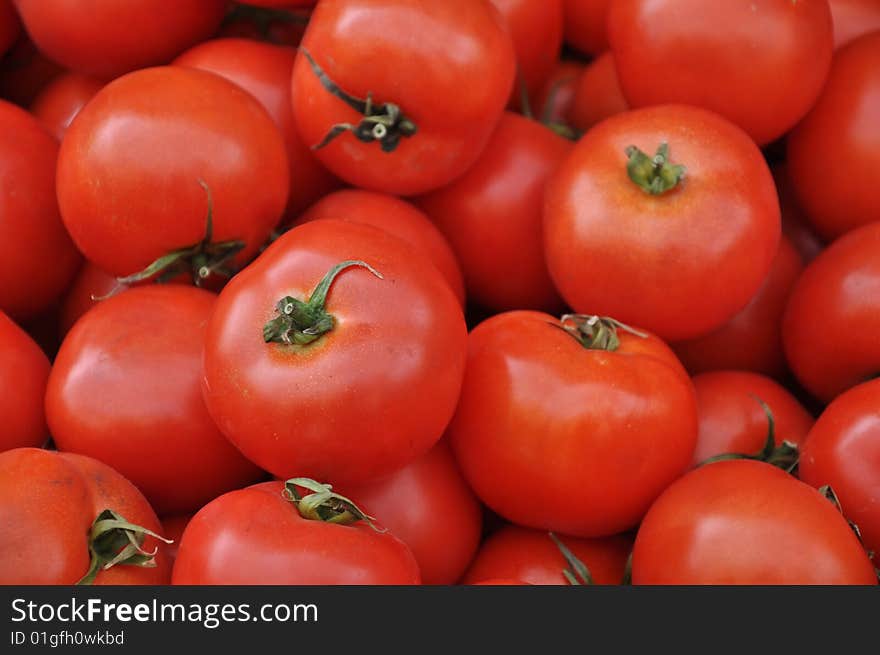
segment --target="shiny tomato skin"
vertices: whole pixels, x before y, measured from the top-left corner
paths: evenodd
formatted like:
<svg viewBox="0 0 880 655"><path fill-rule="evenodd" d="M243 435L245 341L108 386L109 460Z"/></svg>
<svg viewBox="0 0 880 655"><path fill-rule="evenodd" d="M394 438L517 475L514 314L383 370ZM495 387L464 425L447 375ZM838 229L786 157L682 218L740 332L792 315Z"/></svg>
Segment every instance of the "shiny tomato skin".
<svg viewBox="0 0 880 655"><path fill-rule="evenodd" d="M325 218L341 219L375 226L409 243L425 255L441 273L463 306L465 298L465 292L463 276L455 254L443 233L433 224L428 216L411 203L391 195L357 189L344 189L325 195L294 221L295 225Z"/></svg>
<svg viewBox="0 0 880 655"><path fill-rule="evenodd" d="M606 25L608 13L613 0L564 0L565 42L577 50L586 54L598 55L608 49L609 45Z"/></svg>
<svg viewBox="0 0 880 655"><path fill-rule="evenodd" d="M0 56L4 55L13 45L21 32L21 24L10 0L0 0Z"/></svg>
<svg viewBox="0 0 880 655"><path fill-rule="evenodd" d="M624 95L632 107L670 103L692 104L717 112L741 127L761 146L772 142L793 127L815 102L829 70L833 46L831 15L827 0L765 0L759 3L748 0L729 0L709 3L704 0L618 0L612 3L608 18L609 38Z"/></svg>
<svg viewBox="0 0 880 655"><path fill-rule="evenodd" d="M30 112L39 119L49 132L61 141L69 125L83 107L106 83L101 79L78 73L70 72L58 76L42 89L31 105Z"/></svg>
<svg viewBox="0 0 880 655"><path fill-rule="evenodd" d="M549 180L571 149L571 143L535 121L507 112L502 118L482 155L466 173L448 186L415 199L416 204L426 212L445 235L461 263L469 299L491 310L530 309L559 311L563 304L549 276L543 250L542 217L544 192Z"/></svg>
<svg viewBox="0 0 880 655"><path fill-rule="evenodd" d="M831 240L853 229L880 219L880 200L877 195L875 170L880 166L880 124L877 120L880 110L880 33L873 33L855 40L836 53L828 81L812 110L794 130L787 141L787 158L788 170L797 199L818 233L827 240Z"/></svg>
<svg viewBox="0 0 880 655"><path fill-rule="evenodd" d="M835 49L839 49L855 39L870 32L880 30L880 3L875 0L829 0L834 26L834 39Z"/></svg>
<svg viewBox="0 0 880 655"><path fill-rule="evenodd" d="M693 107L668 105L626 112L603 121L583 136L548 184L544 216L544 243L550 274L563 298L577 312L610 316L671 341L700 337L720 327L747 304L770 270L780 236L780 212L772 177L760 151L744 132L715 114ZM650 195L628 177L626 149L633 144L652 157L662 143L668 143L670 162L686 166L685 178L674 188L661 195Z"/></svg>
<svg viewBox="0 0 880 655"><path fill-rule="evenodd" d="M441 441L428 452L400 470L380 480L344 489L341 493L350 498L356 498L359 507L408 546L418 562L423 584L448 585L456 583L472 560L481 540L482 508L460 473L446 441Z"/></svg>
<svg viewBox="0 0 880 655"><path fill-rule="evenodd" d="M66 292L61 304L58 318L59 332L62 337L67 334L78 319L103 299L127 289L127 285L120 285L115 277L102 270L90 262L85 262L82 266Z"/></svg>
<svg viewBox="0 0 880 655"><path fill-rule="evenodd" d="M816 488L829 484L837 496L844 516L859 527L865 547L876 554L880 549L880 457L880 380L872 380L849 390L839 396L825 409L810 432L799 462L799 476L805 482Z"/></svg>
<svg viewBox="0 0 880 655"><path fill-rule="evenodd" d="M431 448L439 440L453 413L462 383L467 344L466 327L460 305L440 273L403 241L373 226L329 219L306 223L284 234L223 289L208 327L204 364L203 389L208 408L220 429L245 455L281 479L301 475L341 484L357 484L392 473ZM327 311L337 319L332 331L304 347L263 342L263 326L277 315L276 304L287 295L304 301L331 268L346 260L363 260L384 276L381 280L360 266L344 270L335 280L327 297Z"/></svg>
<svg viewBox="0 0 880 655"><path fill-rule="evenodd" d="M542 122L566 124L574 98L575 90L578 81L585 67L583 63L572 60L563 59L558 61L555 68L545 82L539 93L533 100L533 112Z"/></svg>
<svg viewBox="0 0 880 655"><path fill-rule="evenodd" d="M303 519L292 503L283 496L284 484L273 480L228 493L214 500L194 515L184 532L174 566L172 584L180 585L411 585L420 583L419 569L415 559L407 547L389 532L379 532L362 521L350 526Z"/></svg>
<svg viewBox="0 0 880 655"><path fill-rule="evenodd" d="M751 371L780 379L786 375L787 369L782 343L781 324L788 299L804 267L803 259L788 239L783 236L769 273L759 289L744 308L732 318L713 332L697 339L677 342L671 345L689 372L693 375L715 370L736 369Z"/></svg>
<svg viewBox="0 0 880 655"><path fill-rule="evenodd" d="M606 51L586 66L576 85L572 105L568 113L568 118L571 125L580 130L585 131L607 118L627 111L629 106L621 90L613 55L610 51Z"/></svg>
<svg viewBox="0 0 880 655"><path fill-rule="evenodd" d="M253 95L269 113L283 134L287 150L290 175L290 191L284 220L289 220L330 191L340 186L340 182L319 163L310 149L302 140L294 122L289 89L296 52L294 48L273 45L246 39L216 39L199 44L176 58L174 64L213 72L235 83Z"/></svg>
<svg viewBox="0 0 880 655"><path fill-rule="evenodd" d="M792 371L800 383L817 398L827 403L847 389L876 376L880 371L880 341L876 338L880 327L880 314L877 310L877 298L880 291L880 221L849 232L829 246L806 268L792 292L783 319L782 333L786 357Z"/></svg>
<svg viewBox="0 0 880 655"><path fill-rule="evenodd" d="M411 195L442 187L464 172L480 155L503 111L513 87L516 66L513 45L499 13L488 2L465 0L325 0L315 8L302 43L332 81L347 93L364 100L370 93L375 103L393 102L418 127L415 135L402 139L394 152L383 152L378 142L363 143L348 131L315 153L321 162L339 177L355 187L401 195ZM358 124L363 116L326 90L301 52L294 67L292 90L294 117L305 143L312 147L320 143L335 124ZM472 82L462 94L462 80Z"/></svg>
<svg viewBox="0 0 880 655"><path fill-rule="evenodd" d="M78 246L88 259L111 274L122 276L133 274L169 252L199 243L205 237L208 199L199 181L205 181L213 198L213 241L242 240L246 246L235 258L240 264L256 253L282 215L288 195L289 171L283 138L265 109L249 94L236 85L212 73L180 67L161 67L141 70L122 77L105 86L78 115L66 133L58 159L57 193L63 219ZM126 139L107 137L124 129Z"/></svg>
<svg viewBox="0 0 880 655"><path fill-rule="evenodd" d="M670 349L658 339L618 332L621 343L618 351L590 350L561 328L558 320L539 312L517 311L494 316L477 326L470 334L465 379L460 402L447 434L463 473L480 499L501 516L521 526L552 530L573 536L596 537L614 535L635 525L659 493L690 466L697 435L697 409L692 383Z"/></svg>
<svg viewBox="0 0 880 655"><path fill-rule="evenodd" d="M715 463L696 469L672 484L654 504L643 521L636 537L633 554L632 579L634 585L784 585L877 584L876 574L860 543L835 506L815 490L774 466L750 460L735 460Z"/></svg>
<svg viewBox="0 0 880 655"><path fill-rule="evenodd" d="M563 554L547 532L510 525L502 528L493 534L484 542L463 579L462 584L498 584L497 579L510 579L533 585L569 585L562 572L568 567ZM623 536L615 536L599 539L582 539L556 535L587 567L597 585L616 585L622 582L627 559L632 547L632 540Z"/></svg>
<svg viewBox="0 0 880 655"><path fill-rule="evenodd" d="M66 68L87 74L110 78L138 69L165 63L190 46L209 37L218 28L226 10L225 0L99 0L13 0L29 34L43 53Z"/></svg>
<svg viewBox="0 0 880 655"><path fill-rule="evenodd" d="M94 459L70 453L61 453L31 448L20 448L0 453L0 522L5 527L0 533L0 585L72 585L87 573L89 566L88 535L91 525L103 510L112 509L131 523L161 534L161 526L153 510L135 486L110 467ZM163 544L148 535L142 547L146 550L158 549L155 569L120 564L99 572L93 584L100 585L161 585L170 582L171 567Z"/></svg>
<svg viewBox="0 0 880 655"><path fill-rule="evenodd" d="M713 456L731 453L753 455L760 452L766 443L769 427L768 419L758 400L765 402L772 413L775 425L775 443L780 446L784 440L802 447L815 420L795 397L777 382L765 376L745 371L716 371L695 376L693 380L697 398L699 422L699 434L693 461L696 466Z"/></svg>
<svg viewBox="0 0 880 655"><path fill-rule="evenodd" d="M208 291L181 285L152 285L130 289L100 303L79 320L65 338L52 369L46 395L46 411L50 428L58 449L99 458L137 484L159 514L191 512L222 493L257 481L263 473L246 459L221 435L209 416L201 394L201 361L206 325L217 297Z"/></svg>
<svg viewBox="0 0 880 655"><path fill-rule="evenodd" d="M32 115L15 106L0 99L0 177L3 181L0 191L0 309L19 321L32 318L45 311L60 297L81 263L81 258L62 223L55 194L55 170L59 145Z"/></svg>
<svg viewBox="0 0 880 655"><path fill-rule="evenodd" d="M4 426L0 432L0 452L21 447L40 447L46 442L48 434L43 403L50 366L49 360L34 340L1 311L0 313L0 425Z"/></svg>

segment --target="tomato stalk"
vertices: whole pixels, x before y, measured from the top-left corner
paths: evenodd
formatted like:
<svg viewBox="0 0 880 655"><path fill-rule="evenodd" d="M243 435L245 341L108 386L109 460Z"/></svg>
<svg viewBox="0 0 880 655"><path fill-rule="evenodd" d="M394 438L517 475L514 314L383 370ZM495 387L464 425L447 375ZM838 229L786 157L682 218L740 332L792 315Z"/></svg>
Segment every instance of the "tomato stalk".
<svg viewBox="0 0 880 655"><path fill-rule="evenodd" d="M669 147L667 143L661 143L653 158L649 156L635 146L629 146L625 152L628 158L627 165L627 172L630 179L644 191L652 195L661 195L677 187L684 177L686 172L685 166L670 164L669 159Z"/></svg>
<svg viewBox="0 0 880 655"><path fill-rule="evenodd" d="M574 337L587 349L602 350L613 352L619 348L620 342L618 334L618 329L642 338L647 338L648 334L631 327L612 318L592 315L566 314L560 318L560 327Z"/></svg>
<svg viewBox="0 0 880 655"><path fill-rule="evenodd" d="M375 518L366 514L351 500L334 492L331 484L322 484L308 478L292 478L285 482L284 494L287 500L293 503L302 517L309 520L316 520L339 525L350 525L364 520L371 528L380 533L386 531L374 525ZM313 492L305 495L300 494L300 487Z"/></svg>

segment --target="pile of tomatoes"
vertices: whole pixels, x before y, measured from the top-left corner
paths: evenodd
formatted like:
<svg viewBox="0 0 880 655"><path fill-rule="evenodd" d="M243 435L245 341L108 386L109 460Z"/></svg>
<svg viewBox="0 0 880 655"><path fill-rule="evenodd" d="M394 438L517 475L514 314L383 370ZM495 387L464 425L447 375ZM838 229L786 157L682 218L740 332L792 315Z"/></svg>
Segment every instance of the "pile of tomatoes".
<svg viewBox="0 0 880 655"><path fill-rule="evenodd" d="M0 0L0 584L874 584L880 536L880 353L880 0L386 0Z"/></svg>

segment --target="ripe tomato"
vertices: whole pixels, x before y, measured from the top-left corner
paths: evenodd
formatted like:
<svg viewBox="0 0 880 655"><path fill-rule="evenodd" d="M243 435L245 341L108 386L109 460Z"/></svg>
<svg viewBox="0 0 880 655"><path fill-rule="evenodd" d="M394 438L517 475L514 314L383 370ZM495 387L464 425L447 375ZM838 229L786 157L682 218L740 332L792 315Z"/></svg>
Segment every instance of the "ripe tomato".
<svg viewBox="0 0 880 655"><path fill-rule="evenodd" d="M697 409L692 383L670 349L654 336L633 334L606 320L596 322L585 317L569 317L563 322L538 312L517 311L494 316L476 327L470 334L465 380L459 404L448 433L462 471L478 496L499 515L519 525L552 530L573 536L595 537L615 534L636 525L655 497L690 466L697 435Z"/></svg>
<svg viewBox="0 0 880 655"><path fill-rule="evenodd" d="M547 271L542 242L542 214L544 193L548 180L571 149L571 143L535 121L507 112L502 118L487 147L474 166L450 185L420 197L415 201L434 221L449 241L461 264L469 299L492 310L524 308L558 311L563 305Z"/></svg>
<svg viewBox="0 0 880 655"><path fill-rule="evenodd" d="M460 391L466 354L466 327L459 303L438 270L403 241L373 226L329 219L304 224L284 234L223 289L208 328L205 351L203 388L209 411L222 431L246 456L279 477L304 475L341 484L357 484L392 473L427 451L439 440L453 413Z"/></svg>
<svg viewBox="0 0 880 655"><path fill-rule="evenodd" d="M598 55L606 50L609 46L606 26L608 12L613 0L564 0L564 19L565 23L564 32L565 42L574 48L586 54Z"/></svg>
<svg viewBox="0 0 880 655"><path fill-rule="evenodd" d="M407 242L430 260L441 273L462 305L465 299L464 283L460 266L450 245L440 231L422 211L408 202L390 195L357 189L345 189L324 196L295 221L295 225L326 218L333 218L371 225L381 229Z"/></svg>
<svg viewBox="0 0 880 655"><path fill-rule="evenodd" d="M804 442L814 420L807 410L783 387L768 377L744 371L718 371L698 375L693 378L698 403L699 431L693 462L698 465L710 458L724 454L754 455L760 452L767 442L769 425L768 417L761 403L765 403L773 417L775 444L780 447L785 441L800 447Z"/></svg>
<svg viewBox="0 0 880 655"><path fill-rule="evenodd" d="M263 107L240 87L211 73L179 67L161 67L138 71L111 82L95 95L68 129L59 154L57 189L62 216L77 245L89 260L113 275L127 276L143 270L159 258L184 248L190 252L178 263L192 266L194 278L203 266L213 271L226 266L232 254L240 264L256 253L282 215L288 194L289 172L282 136ZM213 246L204 247L212 197L213 201ZM116 138L122 129L126 138Z"/></svg>
<svg viewBox="0 0 880 655"><path fill-rule="evenodd" d="M880 549L880 449L880 380L874 380L853 388L840 395L826 408L810 432L800 460L799 475L804 482L816 487L830 485L838 498L843 515L858 525L865 546L876 554Z"/></svg>
<svg viewBox="0 0 880 655"><path fill-rule="evenodd" d="M771 174L758 148L742 131L716 115L698 108L670 105L627 112L603 121L583 136L548 184L544 222L546 254L550 273L564 299L577 312L603 314L649 330L670 341L700 337L720 327L746 305L769 272L780 236L780 210Z"/></svg>
<svg viewBox="0 0 880 655"><path fill-rule="evenodd" d="M877 299L880 292L880 221L853 231L838 239L817 257L802 274L791 295L783 320L783 346L792 371L803 386L820 400L828 402L847 389L878 375L880 371L880 314L877 310Z"/></svg>
<svg viewBox="0 0 880 655"><path fill-rule="evenodd" d="M880 2L876 0L829 0L834 26L834 39L835 49L840 48L857 38L870 32L880 30Z"/></svg>
<svg viewBox="0 0 880 655"><path fill-rule="evenodd" d="M788 299L804 267L802 258L787 238L783 236L769 273L747 306L719 328L705 336L671 345L691 375L713 370L738 369L759 373L780 379L785 376L787 369L782 344L781 323Z"/></svg>
<svg viewBox="0 0 880 655"><path fill-rule="evenodd" d="M779 197L782 220L782 229L783 233L800 254L804 263L809 263L821 252L825 245L821 238L815 232L798 202L789 179L787 166L783 164L778 164L771 168Z"/></svg>
<svg viewBox="0 0 880 655"><path fill-rule="evenodd" d="M100 79L86 75L71 72L63 74L57 77L44 87L31 105L30 110L42 123L46 129L61 141L69 125L83 107L106 83Z"/></svg>
<svg viewBox="0 0 880 655"><path fill-rule="evenodd" d="M43 403L50 366L49 360L37 344L19 327L0 310L0 425L4 426L0 432L0 452L21 447L38 447L44 444L48 436Z"/></svg>
<svg viewBox="0 0 880 655"><path fill-rule="evenodd" d="M46 396L46 411L50 430L59 449L99 458L138 486L160 514L191 512L223 492L257 481L262 473L225 440L208 415L200 390L202 352L206 324L217 299L211 292L181 285L152 285L135 288L101 302L78 321L63 342L50 376Z"/></svg>
<svg viewBox="0 0 880 655"><path fill-rule="evenodd" d="M623 95L616 70L613 56L610 51L602 54L587 66L576 84L573 102L568 114L569 121L576 128L583 131L588 130L604 119L627 111L629 107Z"/></svg>
<svg viewBox="0 0 880 655"><path fill-rule="evenodd" d="M218 39L199 44L174 60L175 65L201 69L215 73L235 83L256 97L269 113L283 134L287 148L290 176L290 191L284 219L290 220L314 202L341 184L321 165L299 135L293 120L289 87L296 53L294 49L245 39Z"/></svg>
<svg viewBox="0 0 880 655"><path fill-rule="evenodd" d="M46 310L62 293L74 275L81 259L62 224L55 195L55 172L58 144L34 118L22 109L0 99L0 178L3 182L0 186L0 310L19 320L34 317Z"/></svg>
<svg viewBox="0 0 880 655"><path fill-rule="evenodd" d="M428 452L400 470L380 480L344 489L348 498L356 498L359 506L410 548L419 564L423 584L449 585L456 583L472 560L481 540L482 508L462 477L446 441L441 441Z"/></svg>
<svg viewBox="0 0 880 655"><path fill-rule="evenodd" d="M832 21L827 0L765 0L759 3L749 0L726 0L722 3L702 0L618 0L611 5L608 18L609 37L624 95L632 107L671 103L691 104L715 111L740 126L760 145L772 142L793 127L813 105L828 74L833 48Z"/></svg>
<svg viewBox="0 0 880 655"><path fill-rule="evenodd" d="M198 585L407 585L420 583L418 566L410 550L389 532L381 532L369 522L349 513L347 522L337 523L308 512L304 504L309 500L308 491L300 491L301 503L291 495L292 482L271 481L228 493L216 499L197 512L185 530L174 566L172 584ZM337 520L344 510L334 508L331 515Z"/></svg>
<svg viewBox="0 0 880 655"><path fill-rule="evenodd" d="M533 100L533 110L536 116L545 124L564 124L568 122L568 115L574 99L576 85L585 67L581 62L563 59L557 62L556 67L547 79L539 93Z"/></svg>
<svg viewBox="0 0 880 655"><path fill-rule="evenodd" d="M109 79L136 69L167 62L186 48L209 37L219 26L226 9L226 0L96 0L13 0L28 33L43 53L66 68Z"/></svg>
<svg viewBox="0 0 880 655"><path fill-rule="evenodd" d="M294 68L292 84L294 118L305 142L315 148L318 158L334 173L354 186L401 195L421 193L447 184L475 161L486 144L511 93L516 65L512 42L497 11L487 3L470 0L326 0L315 7ZM471 80L466 93L462 93L462 80Z"/></svg>
<svg viewBox="0 0 880 655"><path fill-rule="evenodd" d="M66 292L61 305L58 319L59 323L59 331L61 336L67 334L77 320L97 303L103 299L119 293L128 287L119 283L115 277L97 267L89 262L85 262L69 287Z"/></svg>
<svg viewBox="0 0 880 655"><path fill-rule="evenodd" d="M512 584L559 585L569 584L562 572L569 567L565 557L548 532L528 529L511 525L501 528L485 541L463 579L463 584L498 584L497 579L515 580ZM614 585L621 583L632 544L631 540L620 535L601 539L583 539L559 536L560 541L588 568L594 584Z"/></svg>
<svg viewBox="0 0 880 655"><path fill-rule="evenodd" d="M826 85L817 103L788 139L788 169L797 198L819 234L829 240L860 226L880 219L880 201L876 192L877 178L874 172L880 165L880 124L877 119L880 107L880 33L874 33L855 40L837 53Z"/></svg>
<svg viewBox="0 0 880 655"><path fill-rule="evenodd" d="M0 58L13 46L21 31L21 24L10 0L0 0Z"/></svg>
<svg viewBox="0 0 880 655"><path fill-rule="evenodd" d="M792 585L877 584L875 572L859 541L835 506L815 490L781 470L763 462L736 460L719 462L698 468L671 485L649 510L637 534L633 555L632 580L634 585L655 584L693 585L698 584Z"/></svg>
<svg viewBox="0 0 880 655"><path fill-rule="evenodd" d="M155 538L161 527L155 514L141 493L126 479L107 465L91 458L69 453L60 453L32 448L20 448L0 453L0 525L5 526L0 533L0 585L70 585L77 582L88 583L87 574L97 573L93 584L125 585L130 584L168 584L170 576L170 565L163 545ZM131 525L127 528L107 526L108 510ZM128 548L125 559L109 568L102 568L124 549ZM139 544L139 551L129 546L128 534ZM143 555L149 557L144 564L134 563Z"/></svg>

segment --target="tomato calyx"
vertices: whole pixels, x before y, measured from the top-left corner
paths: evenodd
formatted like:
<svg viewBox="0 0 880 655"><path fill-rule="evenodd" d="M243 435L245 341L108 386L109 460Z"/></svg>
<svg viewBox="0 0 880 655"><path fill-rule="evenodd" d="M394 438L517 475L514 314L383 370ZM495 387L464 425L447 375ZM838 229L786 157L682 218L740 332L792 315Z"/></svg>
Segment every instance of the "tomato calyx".
<svg viewBox="0 0 880 655"><path fill-rule="evenodd" d="M552 532L548 532L549 536L553 541L559 550L566 562L567 568L561 572L571 586L590 586L594 585L593 579L588 567Z"/></svg>
<svg viewBox="0 0 880 655"><path fill-rule="evenodd" d="M86 574L75 585L91 585L100 571L109 569L116 565L127 565L148 568L156 568L155 557L159 548L147 551L142 548L147 535L169 544L173 542L143 527L131 523L111 509L106 509L98 514L90 529L89 538L90 565Z"/></svg>
<svg viewBox="0 0 880 655"><path fill-rule="evenodd" d="M383 279L382 274L365 262L358 260L348 260L335 265L320 281L308 299L304 301L286 295L276 303L277 316L266 323L263 328L263 338L266 343L272 342L290 345L308 345L333 329L335 325L335 317L326 311L327 294L336 277L345 269L356 266L365 268L378 278Z"/></svg>
<svg viewBox="0 0 880 655"><path fill-rule="evenodd" d="M375 518L365 513L352 501L346 497L334 492L331 484L323 484L309 478L293 478L286 481L283 493L286 499L294 504L299 513L304 519L342 525L351 525L360 521L364 521L374 530L381 533L386 531L374 524ZM305 495L300 493L300 487L313 492Z"/></svg>
<svg viewBox="0 0 880 655"><path fill-rule="evenodd" d="M321 149L345 132L350 132L363 143L379 142L383 152L390 153L396 150L402 138L409 138L415 135L418 129L415 123L404 114L399 106L389 102L378 104L374 103L370 94L364 99L351 95L340 88L317 63L306 48L300 47L312 70L326 91L337 97L363 116L362 120L356 125L348 123L341 123L334 125L320 143L312 146L313 150Z"/></svg>
<svg viewBox="0 0 880 655"><path fill-rule="evenodd" d="M618 330L622 330L641 338L647 338L648 334L627 325L610 317L602 317L594 315L566 314L560 318L559 327L575 338L583 346L588 349L612 352L616 351L620 345Z"/></svg>
<svg viewBox="0 0 880 655"><path fill-rule="evenodd" d="M645 192L652 195L661 195L677 187L685 177L686 167L679 164L671 164L669 160L669 146L665 142L660 144L654 157L650 157L636 146L632 145L626 148L625 153L628 159L627 164L627 171L629 178Z"/></svg>

